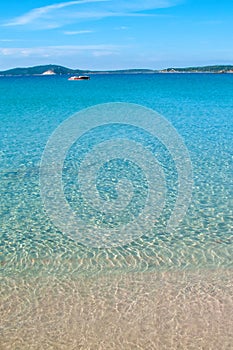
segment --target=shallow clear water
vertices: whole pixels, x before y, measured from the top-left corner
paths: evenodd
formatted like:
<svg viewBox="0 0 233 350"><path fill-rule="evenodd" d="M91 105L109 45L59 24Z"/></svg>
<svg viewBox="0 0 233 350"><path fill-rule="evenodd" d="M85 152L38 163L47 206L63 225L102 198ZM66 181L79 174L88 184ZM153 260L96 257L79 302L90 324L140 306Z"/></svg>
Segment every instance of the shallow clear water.
<svg viewBox="0 0 233 350"><path fill-rule="evenodd" d="M232 304L233 286L232 280L233 254L232 176L233 140L233 75L193 74L175 75L104 75L92 76L90 81L69 82L66 77L9 77L0 79L0 138L1 150L0 156L1 220L2 314L3 339L1 345L5 349L136 349L184 349L230 349L232 337L230 330L233 326ZM106 102L120 102L135 103L154 109L170 121L183 139L189 152L193 170L193 193L192 200L186 215L176 230L169 234L164 229L164 224L174 208L174 197L177 192L177 175L174 163L165 147L145 133L129 127L112 126L92 131L86 134L72 146L66 157L63 170L64 192L71 207L80 215L91 216L90 209L83 204L76 181L78 164L93 145L123 135L144 145L156 156L164 171L167 189L166 204L161 216L149 235L138 228L138 238L129 243L110 248L97 248L73 240L55 226L45 212L40 194L39 179L40 160L48 138L61 122L84 108ZM148 189L143 174L130 163L114 162L100 168L97 186L102 198L117 196L114 181L112 186L111 181L118 174L134 183L134 197L139 204L146 197ZM136 216L143 207L131 205L131 209ZM106 224L107 218L99 215L96 220ZM116 224L120 217L111 217L111 223ZM124 220L131 219L125 215Z"/></svg>

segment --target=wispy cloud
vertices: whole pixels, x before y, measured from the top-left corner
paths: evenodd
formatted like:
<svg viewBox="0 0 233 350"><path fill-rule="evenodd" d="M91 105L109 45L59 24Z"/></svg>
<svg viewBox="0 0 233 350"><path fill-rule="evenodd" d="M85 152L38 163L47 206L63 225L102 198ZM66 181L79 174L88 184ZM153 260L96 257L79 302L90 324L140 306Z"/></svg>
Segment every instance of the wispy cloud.
<svg viewBox="0 0 233 350"><path fill-rule="evenodd" d="M79 30L77 31L64 31L64 34L67 35L74 35L85 34L92 33L95 31L91 30Z"/></svg>
<svg viewBox="0 0 233 350"><path fill-rule="evenodd" d="M121 48L125 48L125 46L111 45L97 44L95 45L65 45L57 46L35 47L29 48L25 47L9 48L0 48L0 56L6 56L29 57L38 56L43 57L49 57L68 56L73 55L84 52L96 56L106 55L113 54L117 54Z"/></svg>
<svg viewBox="0 0 233 350"><path fill-rule="evenodd" d="M113 29L118 30L126 30L130 28L127 26L119 26L121 27L116 27Z"/></svg>
<svg viewBox="0 0 233 350"><path fill-rule="evenodd" d="M80 0L78 1L71 1L58 3L51 5L38 8L35 8L19 17L14 18L3 24L5 26L14 26L37 25L37 28L42 29L54 28L62 26L65 24L78 22L79 20L94 19L99 19L108 17L131 16L145 16L150 14L143 13L143 11L170 7L175 5L182 0L135 0L131 1L123 0ZM78 12L74 8L78 5ZM72 7L72 10L69 8Z"/></svg>
<svg viewBox="0 0 233 350"><path fill-rule="evenodd" d="M21 16L15 18L4 24L4 26L17 26L29 24L33 22L38 19L45 17L48 14L56 10L76 5L78 5L96 2L104 2L109 0L79 0L77 1L73 1L58 3L51 5L38 8L36 8L26 13Z"/></svg>
<svg viewBox="0 0 233 350"><path fill-rule="evenodd" d="M13 42L16 40L10 39L0 39L0 42Z"/></svg>
<svg viewBox="0 0 233 350"><path fill-rule="evenodd" d="M110 56L117 55L118 53L117 51L103 50L99 50L97 51L93 51L92 54L94 57L99 58L97 57Z"/></svg>

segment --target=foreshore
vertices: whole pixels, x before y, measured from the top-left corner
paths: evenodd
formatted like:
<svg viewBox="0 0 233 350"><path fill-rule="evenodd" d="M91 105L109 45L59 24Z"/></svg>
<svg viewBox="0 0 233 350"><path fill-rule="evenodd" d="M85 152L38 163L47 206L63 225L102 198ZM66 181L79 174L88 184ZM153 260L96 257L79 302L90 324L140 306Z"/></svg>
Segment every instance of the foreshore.
<svg viewBox="0 0 233 350"><path fill-rule="evenodd" d="M55 276L35 277L29 280L25 278L9 279L5 278L3 282L2 311L1 321L4 332L1 339L0 346L4 350L19 349L61 349L68 350L75 349L108 350L153 349L172 349L176 350L193 349L227 349L233 341L232 331L233 325L233 289L232 284L233 272L229 269L215 269L217 270L174 271L110 274L103 274L90 278L74 278L65 275L63 279Z"/></svg>

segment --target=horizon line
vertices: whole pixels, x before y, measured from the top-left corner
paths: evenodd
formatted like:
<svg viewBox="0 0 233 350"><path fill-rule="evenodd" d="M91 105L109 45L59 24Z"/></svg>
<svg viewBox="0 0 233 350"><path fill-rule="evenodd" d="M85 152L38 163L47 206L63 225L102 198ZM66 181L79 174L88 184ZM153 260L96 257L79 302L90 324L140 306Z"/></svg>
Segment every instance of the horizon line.
<svg viewBox="0 0 233 350"><path fill-rule="evenodd" d="M72 68L65 65L59 64L50 63L46 64L41 64L29 66L15 66L11 68L7 68L0 71L3 72L10 70L17 69L24 69L42 67L51 66L60 67L73 70L89 71L92 72L107 71L105 72L111 71L140 70L161 71L161 70L172 69L181 69L196 68L215 67L221 66L223 67L232 66L233 68L233 63L224 64L220 63L213 64L197 65L177 66L171 66L163 68L147 68L143 67L127 68L120 68L112 69L114 68L108 69L107 68L101 69L94 69L94 70L90 68Z"/></svg>

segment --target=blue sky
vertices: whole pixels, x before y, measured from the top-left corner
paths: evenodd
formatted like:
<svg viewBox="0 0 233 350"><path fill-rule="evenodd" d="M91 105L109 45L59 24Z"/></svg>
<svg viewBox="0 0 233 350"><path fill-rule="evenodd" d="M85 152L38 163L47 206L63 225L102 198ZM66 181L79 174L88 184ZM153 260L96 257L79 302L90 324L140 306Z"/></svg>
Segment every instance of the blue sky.
<svg viewBox="0 0 233 350"><path fill-rule="evenodd" d="M75 68L90 69L152 68L157 69L169 67L221 64L233 64L233 0L88 0L68 1L48 0L15 0L7 1L3 0L0 4L0 70L21 66L28 66L53 63Z"/></svg>

